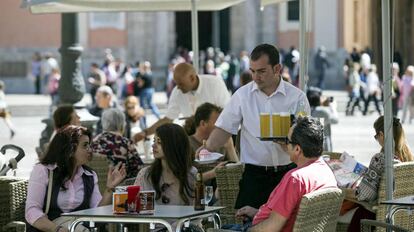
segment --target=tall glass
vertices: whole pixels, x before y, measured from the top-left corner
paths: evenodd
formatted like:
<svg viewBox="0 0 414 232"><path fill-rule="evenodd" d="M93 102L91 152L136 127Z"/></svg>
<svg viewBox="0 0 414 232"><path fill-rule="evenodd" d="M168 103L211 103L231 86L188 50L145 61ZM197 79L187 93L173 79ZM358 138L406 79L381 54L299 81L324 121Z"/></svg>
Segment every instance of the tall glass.
<svg viewBox="0 0 414 232"><path fill-rule="evenodd" d="M270 137L270 113L260 113L260 136L264 138L265 137Z"/></svg>
<svg viewBox="0 0 414 232"><path fill-rule="evenodd" d="M213 197L214 193L213 188L213 186L205 186L204 193L204 201L206 206L208 206Z"/></svg>
<svg viewBox="0 0 414 232"><path fill-rule="evenodd" d="M291 122L290 115L288 112L284 112L280 114L281 122L281 136L286 137L288 136L288 133L291 126Z"/></svg>
<svg viewBox="0 0 414 232"><path fill-rule="evenodd" d="M273 137L280 137L282 136L281 119L280 113L273 113L272 116L272 127Z"/></svg>

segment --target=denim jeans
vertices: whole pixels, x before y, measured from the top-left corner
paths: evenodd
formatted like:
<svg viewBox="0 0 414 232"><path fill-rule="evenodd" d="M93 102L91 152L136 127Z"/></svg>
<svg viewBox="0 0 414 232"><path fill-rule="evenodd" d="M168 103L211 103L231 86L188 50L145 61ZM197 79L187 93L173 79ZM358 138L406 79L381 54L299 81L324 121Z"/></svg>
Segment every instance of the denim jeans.
<svg viewBox="0 0 414 232"><path fill-rule="evenodd" d="M142 108L143 107L145 109L151 109L154 115L159 119L160 119L160 113L158 108L153 102L153 100L154 88L146 88L141 90L139 98L140 98L140 103Z"/></svg>
<svg viewBox="0 0 414 232"><path fill-rule="evenodd" d="M222 226L222 229L225 229L235 231L239 231L244 232L248 230L252 225L252 221L250 220L248 221L247 221L242 224L227 224Z"/></svg>

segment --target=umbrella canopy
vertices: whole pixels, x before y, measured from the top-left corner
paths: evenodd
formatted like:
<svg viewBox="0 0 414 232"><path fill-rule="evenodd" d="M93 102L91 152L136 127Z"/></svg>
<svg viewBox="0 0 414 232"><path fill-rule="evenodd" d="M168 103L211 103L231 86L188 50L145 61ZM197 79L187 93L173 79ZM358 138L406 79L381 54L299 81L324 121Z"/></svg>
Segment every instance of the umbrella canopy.
<svg viewBox="0 0 414 232"><path fill-rule="evenodd" d="M268 5L280 3L290 1L292 0L261 0L261 6L263 7Z"/></svg>
<svg viewBox="0 0 414 232"><path fill-rule="evenodd" d="M108 12L131 11L191 11L191 0L26 0L22 3L24 7L29 7L32 13L64 13L87 12ZM245 0L196 0L197 8L198 11L214 11L221 10L243 1Z"/></svg>

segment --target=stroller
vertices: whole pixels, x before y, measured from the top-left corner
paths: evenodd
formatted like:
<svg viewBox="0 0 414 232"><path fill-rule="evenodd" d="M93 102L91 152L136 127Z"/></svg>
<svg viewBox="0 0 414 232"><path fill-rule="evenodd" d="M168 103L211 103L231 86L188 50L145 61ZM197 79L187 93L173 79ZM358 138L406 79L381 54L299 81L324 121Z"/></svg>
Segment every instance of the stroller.
<svg viewBox="0 0 414 232"><path fill-rule="evenodd" d="M17 156L15 158L11 158L8 162L8 164L6 164L6 161L5 156L0 155L0 176L6 176L7 172L11 169L13 170L17 169L17 164L25 155L25 153L22 148L15 145L9 144L7 144L2 147L1 147L0 151L3 155L7 153L5 152L8 150L13 150L18 152Z"/></svg>

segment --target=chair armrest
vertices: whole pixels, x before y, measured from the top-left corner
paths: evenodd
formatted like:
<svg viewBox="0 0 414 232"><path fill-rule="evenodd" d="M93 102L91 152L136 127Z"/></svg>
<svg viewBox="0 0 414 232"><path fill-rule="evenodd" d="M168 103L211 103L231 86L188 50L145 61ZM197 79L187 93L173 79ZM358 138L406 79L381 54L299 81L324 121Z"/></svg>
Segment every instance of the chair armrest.
<svg viewBox="0 0 414 232"><path fill-rule="evenodd" d="M396 232L408 232L410 231L401 227L384 222L380 221L366 219L362 219L361 222L361 231L364 232L369 232L371 231L371 227L378 227L382 228L389 229Z"/></svg>
<svg viewBox="0 0 414 232"><path fill-rule="evenodd" d="M3 226L2 231L11 231L12 228L15 228L15 231L18 232L22 232L26 231L26 226L25 222L19 221L12 221L7 224Z"/></svg>

